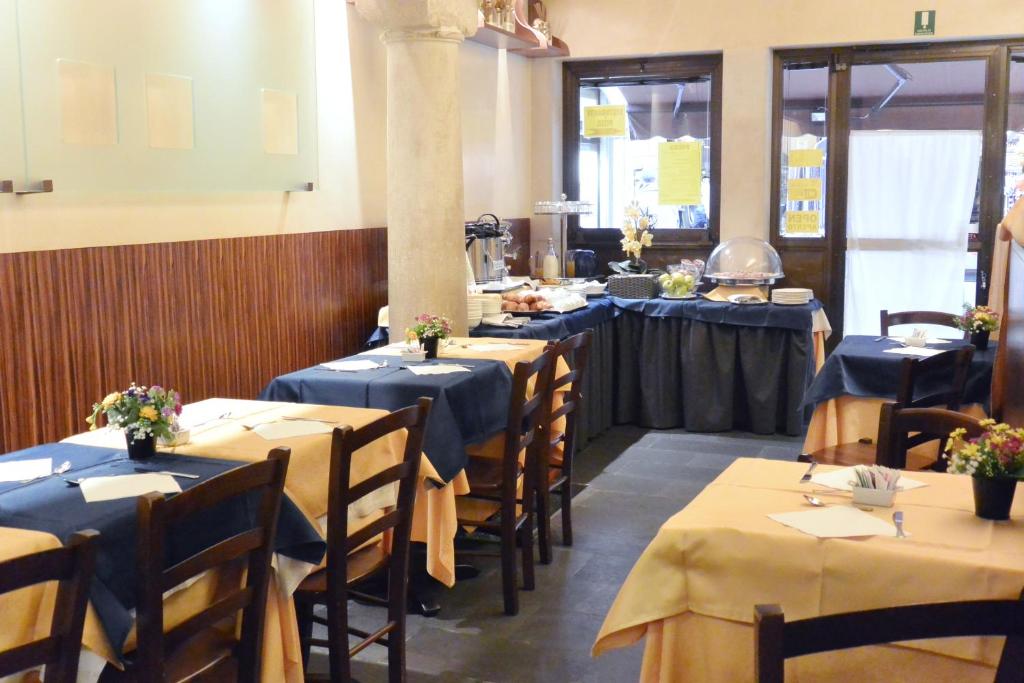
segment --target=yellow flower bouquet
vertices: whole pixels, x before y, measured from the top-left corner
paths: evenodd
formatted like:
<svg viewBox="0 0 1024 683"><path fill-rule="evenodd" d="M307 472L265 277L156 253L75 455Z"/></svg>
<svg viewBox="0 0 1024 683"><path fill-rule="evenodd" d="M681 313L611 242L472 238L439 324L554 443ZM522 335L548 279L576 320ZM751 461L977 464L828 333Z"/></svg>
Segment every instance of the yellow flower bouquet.
<svg viewBox="0 0 1024 683"><path fill-rule="evenodd" d="M652 246L654 236L653 232L658 219L647 209L634 200L627 205L623 224L620 229L623 235L620 243L623 251L630 258L626 261L609 263L609 266L615 271L621 273L646 273L648 264L641 260L641 255L644 248Z"/></svg>
<svg viewBox="0 0 1024 683"><path fill-rule="evenodd" d="M130 457L138 446L151 454L155 448L155 437L173 438L172 428L182 410L181 398L179 393L172 389L166 389L158 385L148 386L138 386L134 382L124 391L109 393L101 402L93 404L93 412L85 419L91 430L97 429L100 415L104 415L110 428L125 431Z"/></svg>

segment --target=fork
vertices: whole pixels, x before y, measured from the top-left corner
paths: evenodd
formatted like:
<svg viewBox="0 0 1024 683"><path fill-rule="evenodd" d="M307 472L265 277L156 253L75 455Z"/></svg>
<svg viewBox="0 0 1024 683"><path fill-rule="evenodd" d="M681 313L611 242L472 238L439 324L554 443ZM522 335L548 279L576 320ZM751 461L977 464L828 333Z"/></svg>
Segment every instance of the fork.
<svg viewBox="0 0 1024 683"><path fill-rule="evenodd" d="M892 518L895 525L896 526L897 538L906 538L906 535L903 529L904 514L903 511L896 511L892 513Z"/></svg>
<svg viewBox="0 0 1024 683"><path fill-rule="evenodd" d="M799 483L806 483L810 482L814 471L818 463L812 460L806 472L802 476Z"/></svg>

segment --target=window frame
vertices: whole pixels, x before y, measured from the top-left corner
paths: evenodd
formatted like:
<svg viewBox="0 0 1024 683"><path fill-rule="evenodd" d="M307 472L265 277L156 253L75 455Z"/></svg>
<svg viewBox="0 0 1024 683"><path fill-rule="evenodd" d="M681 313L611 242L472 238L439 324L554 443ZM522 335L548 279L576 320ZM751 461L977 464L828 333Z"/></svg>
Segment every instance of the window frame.
<svg viewBox="0 0 1024 683"><path fill-rule="evenodd" d="M711 141L709 179L710 183L709 222L707 230L673 229L659 229L655 231L655 241L648 251L677 251L681 248L703 248L716 246L719 240L722 126L722 53L603 60L571 61L563 63L563 190L572 200L579 197L580 114L580 86L619 79L624 84L671 81L706 76L711 78L709 106L709 132ZM568 243L571 248L600 247L619 243L622 232L616 227L580 228L578 216L570 215L568 219Z"/></svg>

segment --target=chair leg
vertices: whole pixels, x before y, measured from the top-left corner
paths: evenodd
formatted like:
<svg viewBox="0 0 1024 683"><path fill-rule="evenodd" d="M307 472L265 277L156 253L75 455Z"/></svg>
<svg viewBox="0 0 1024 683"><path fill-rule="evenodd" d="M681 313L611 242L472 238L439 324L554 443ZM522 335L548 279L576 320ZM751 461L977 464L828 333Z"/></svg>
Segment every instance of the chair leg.
<svg viewBox="0 0 1024 683"><path fill-rule="evenodd" d="M523 574L523 590L535 590L533 530L533 515L530 514L520 530Z"/></svg>
<svg viewBox="0 0 1024 683"><path fill-rule="evenodd" d="M329 669L331 683L351 683L351 677L348 635L347 595L343 590L339 596L332 596L328 590L327 603L328 615Z"/></svg>
<svg viewBox="0 0 1024 683"><path fill-rule="evenodd" d="M406 650L405 635L405 624L403 618L391 633L388 634L388 677L389 683L404 683L406 679L406 669L405 654Z"/></svg>
<svg viewBox="0 0 1024 683"><path fill-rule="evenodd" d="M303 665L303 670L308 669L311 646L310 639L311 641L313 626L313 603L305 600L301 600L295 599L295 606L300 642L300 649Z"/></svg>
<svg viewBox="0 0 1024 683"><path fill-rule="evenodd" d="M550 506L550 494L546 486L540 486L537 490L537 517L538 537L539 557L541 564L550 564L552 559L551 523L550 518L551 513Z"/></svg>
<svg viewBox="0 0 1024 683"><path fill-rule="evenodd" d="M569 480L562 483L560 491L561 495L562 542L564 546L572 546L573 540L572 532L571 507L572 492Z"/></svg>
<svg viewBox="0 0 1024 683"><path fill-rule="evenodd" d="M505 614L512 616L518 614L518 600L516 546L516 534L514 524L514 517L506 516L503 511L501 542L501 573L504 607Z"/></svg>

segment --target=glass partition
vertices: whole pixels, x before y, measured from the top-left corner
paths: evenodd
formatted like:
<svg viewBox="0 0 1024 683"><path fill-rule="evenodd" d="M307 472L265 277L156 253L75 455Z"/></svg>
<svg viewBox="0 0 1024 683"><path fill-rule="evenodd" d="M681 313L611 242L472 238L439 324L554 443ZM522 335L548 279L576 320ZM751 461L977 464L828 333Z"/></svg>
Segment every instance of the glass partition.
<svg viewBox="0 0 1024 683"><path fill-rule="evenodd" d="M828 147L827 133L828 65L822 64L793 62L783 65L780 164L779 222L778 229L779 236L799 238L819 238L825 236L825 172Z"/></svg>

